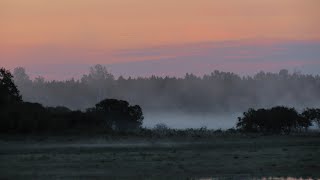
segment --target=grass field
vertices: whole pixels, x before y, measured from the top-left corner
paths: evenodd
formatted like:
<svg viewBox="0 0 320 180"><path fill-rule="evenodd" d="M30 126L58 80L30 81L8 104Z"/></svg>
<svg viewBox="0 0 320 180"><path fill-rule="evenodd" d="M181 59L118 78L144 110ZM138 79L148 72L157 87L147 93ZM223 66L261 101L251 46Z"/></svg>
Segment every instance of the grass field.
<svg viewBox="0 0 320 180"><path fill-rule="evenodd" d="M0 145L0 179L196 179L212 177L222 177L226 179L244 179L256 177L307 177L320 178L320 136L316 135L308 136L231 136L225 135L207 138L164 138L160 139L150 138L135 138L85 137L41 137L1 136Z"/></svg>

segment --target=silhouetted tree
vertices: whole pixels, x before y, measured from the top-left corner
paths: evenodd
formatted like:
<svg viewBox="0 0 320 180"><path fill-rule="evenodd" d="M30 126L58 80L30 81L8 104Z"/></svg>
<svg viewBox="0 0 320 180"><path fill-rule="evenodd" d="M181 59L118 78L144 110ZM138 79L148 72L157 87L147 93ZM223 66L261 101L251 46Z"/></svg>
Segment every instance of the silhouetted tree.
<svg viewBox="0 0 320 180"><path fill-rule="evenodd" d="M133 106L129 106L129 104L127 101L112 99L106 99L96 104L96 109L97 113L102 113L105 118L107 124L111 126L113 129L120 130L130 130L135 129L141 127L143 119L143 115L141 107L137 105Z"/></svg>
<svg viewBox="0 0 320 180"><path fill-rule="evenodd" d="M0 108L4 108L2 107L7 104L21 102L22 100L22 98L20 94L19 95L19 91L13 81L13 77L11 73L7 70L3 68L0 68Z"/></svg>
<svg viewBox="0 0 320 180"><path fill-rule="evenodd" d="M316 122L320 128L320 109L314 108L308 108L304 110L302 114L306 119L309 119Z"/></svg>
<svg viewBox="0 0 320 180"><path fill-rule="evenodd" d="M257 110L251 108L246 112L243 113L243 117L238 117L238 122L236 126L241 130L247 132L257 132L261 131L261 122L258 121L265 121L266 115L265 109L261 109Z"/></svg>
<svg viewBox="0 0 320 180"><path fill-rule="evenodd" d="M126 130L135 129L141 127L143 118L142 110L139 105L131 106L130 107L128 102L114 99L107 99L97 104L95 108L90 108L87 112L73 111L66 107L61 106L53 107L44 107L38 103L23 102L18 89L14 83L12 74L7 70L1 67L0 72L0 133L25 133L70 132L97 132L106 130L105 124L109 124L109 128L113 125L120 130ZM58 87L65 87L65 83L57 82L47 83L43 78L39 77L34 80L32 87L40 87L45 89L50 88L54 85ZM21 84L32 83L23 68L15 68L16 82ZM107 80L109 79L113 80L113 76L106 74L105 69L99 66L95 66L95 71L91 72L91 77L98 80L97 85L101 74L103 79ZM73 88L72 94L74 90L79 88L79 81L72 80L66 81L67 86ZM66 96L65 99L71 99Z"/></svg>
<svg viewBox="0 0 320 180"><path fill-rule="evenodd" d="M238 118L237 128L245 132L259 132L280 133L289 133L293 130L298 130L304 128L308 128L311 124L311 120L300 114L293 108L289 108L280 106L276 107L269 109L257 109L259 110L250 109L246 112L243 113L243 117Z"/></svg>

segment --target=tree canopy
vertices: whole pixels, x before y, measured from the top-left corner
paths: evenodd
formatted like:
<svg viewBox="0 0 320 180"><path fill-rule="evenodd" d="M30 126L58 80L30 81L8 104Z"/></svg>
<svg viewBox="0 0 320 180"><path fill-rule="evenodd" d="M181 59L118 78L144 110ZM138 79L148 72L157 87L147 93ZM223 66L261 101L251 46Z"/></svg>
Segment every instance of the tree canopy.
<svg viewBox="0 0 320 180"><path fill-rule="evenodd" d="M258 109L256 110L251 108L246 112L243 113L243 116L238 118L237 128L245 132L256 132L279 133L289 133L294 130L299 130L308 128L311 124L312 120L311 118L305 115L305 113L299 114L294 108L290 108L281 106L277 106L269 109Z"/></svg>
<svg viewBox="0 0 320 180"><path fill-rule="evenodd" d="M111 125L113 129L122 130L135 129L141 127L143 119L144 119L141 107L139 105L129 106L129 104L127 101L114 99L106 99L102 101L98 103L97 103L95 107L97 112L104 114L105 114L106 120Z"/></svg>
<svg viewBox="0 0 320 180"><path fill-rule="evenodd" d="M78 111L73 111L68 108L62 106L52 107L45 107L41 104L37 103L23 102L18 89L14 82L12 74L7 70L1 67L0 72L0 133L7 132L23 133L46 132L60 132L75 131L79 132L102 131L106 131L111 129L122 130L133 130L141 127L143 118L142 108L138 105L130 106L127 101L114 99L106 99L100 102L93 108L89 108L86 112ZM29 77L25 73L24 68L15 68L15 74L17 75L16 80L18 82L28 81ZM97 66L95 70L96 76L105 73L103 68ZM40 82L37 82L36 85L40 85L44 83L44 81Z"/></svg>
<svg viewBox="0 0 320 180"><path fill-rule="evenodd" d="M0 107L6 105L10 103L17 103L22 101L22 98L17 87L14 83L12 74L7 70L3 68L0 68Z"/></svg>

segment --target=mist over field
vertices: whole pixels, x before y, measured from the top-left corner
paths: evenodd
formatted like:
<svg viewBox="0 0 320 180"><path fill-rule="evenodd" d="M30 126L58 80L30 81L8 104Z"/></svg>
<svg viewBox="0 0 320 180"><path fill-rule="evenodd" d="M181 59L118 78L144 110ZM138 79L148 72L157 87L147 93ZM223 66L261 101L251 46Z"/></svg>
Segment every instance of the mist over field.
<svg viewBox="0 0 320 180"><path fill-rule="evenodd" d="M167 127L177 129L197 128L220 129L224 130L235 127L236 122L238 117L243 113L221 113L217 114L211 113L187 113L176 111L178 112L146 112L144 121L143 126L148 128L152 128L159 124L165 124Z"/></svg>
<svg viewBox="0 0 320 180"><path fill-rule="evenodd" d="M308 107L319 107L320 97L320 77L317 75L310 75L282 70L278 73L260 72L252 76L242 76L229 72L214 71L210 74L204 75L202 77L187 73L183 78L169 77L160 77L156 76L132 78L131 77L125 78L121 76L117 78L107 71L107 68L101 65L97 65L90 68L89 74L84 74L80 80L69 79L65 81L47 80L40 76L32 80L24 68L15 68L14 73L15 81L25 101L36 102L43 104L45 106L64 106L73 110L80 110L84 111L88 108L93 106L98 102L106 98L122 99L141 106L145 117L143 126L151 128L160 123L165 124L171 128L195 128L206 127L212 129L226 129L234 127L239 116L250 108L266 108L276 106L284 106L295 107L299 112Z"/></svg>

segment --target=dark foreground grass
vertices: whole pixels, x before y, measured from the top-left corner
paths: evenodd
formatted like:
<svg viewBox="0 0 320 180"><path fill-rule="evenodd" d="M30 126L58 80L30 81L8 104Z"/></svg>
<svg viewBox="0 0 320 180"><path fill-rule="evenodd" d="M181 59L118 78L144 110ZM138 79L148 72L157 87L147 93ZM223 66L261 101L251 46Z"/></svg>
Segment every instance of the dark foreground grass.
<svg viewBox="0 0 320 180"><path fill-rule="evenodd" d="M245 179L255 177L307 177L320 178L320 136L314 135L310 136L219 136L207 138L175 138L165 139L143 138L120 138L116 139L98 138L77 138L55 137L46 138L34 137L17 137L1 136L0 146L0 179L195 179L205 177L222 177L234 179Z"/></svg>

